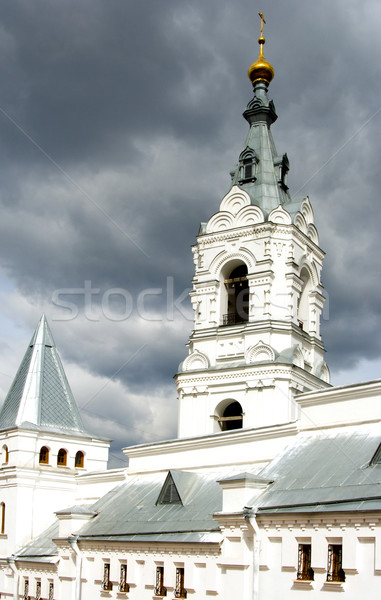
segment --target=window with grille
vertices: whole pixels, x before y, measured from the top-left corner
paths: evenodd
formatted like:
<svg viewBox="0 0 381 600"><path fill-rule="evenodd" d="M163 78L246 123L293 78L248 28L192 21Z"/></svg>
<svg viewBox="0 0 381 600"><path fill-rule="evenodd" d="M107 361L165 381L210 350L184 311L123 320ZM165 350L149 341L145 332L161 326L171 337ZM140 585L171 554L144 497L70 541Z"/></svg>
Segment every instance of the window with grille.
<svg viewBox="0 0 381 600"><path fill-rule="evenodd" d="M44 446L40 449L39 458L39 463L42 464L48 464L49 462L49 449L45 446Z"/></svg>
<svg viewBox="0 0 381 600"><path fill-rule="evenodd" d="M327 577L327 581L338 582L345 582L345 574L342 568L342 544L329 544L328 549L328 558Z"/></svg>
<svg viewBox="0 0 381 600"><path fill-rule="evenodd" d="M36 591L35 600L41 600L41 581L37 581L36 584Z"/></svg>
<svg viewBox="0 0 381 600"><path fill-rule="evenodd" d="M102 589L107 591L112 590L112 583L110 579L110 563L104 563L104 567L102 585Z"/></svg>
<svg viewBox="0 0 381 600"><path fill-rule="evenodd" d="M298 549L298 564L297 579L310 581L314 579L314 572L311 566L311 544L299 544Z"/></svg>
<svg viewBox="0 0 381 600"><path fill-rule="evenodd" d="M75 467L78 468L83 468L84 466L84 455L82 451L78 451L76 454L75 459Z"/></svg>
<svg viewBox="0 0 381 600"><path fill-rule="evenodd" d="M54 600L54 584L55 583L51 582L49 584L49 595L48 600Z"/></svg>
<svg viewBox="0 0 381 600"><path fill-rule="evenodd" d="M5 504L6 503L2 502L0 504L0 509L1 527L1 534L4 534L5 532Z"/></svg>
<svg viewBox="0 0 381 600"><path fill-rule="evenodd" d="M30 579L26 578L24 580L24 591L23 600L30 600L29 593L29 580Z"/></svg>
<svg viewBox="0 0 381 600"><path fill-rule="evenodd" d="M66 450L62 449L60 449L57 456L57 465L64 466L66 466L67 462L67 454Z"/></svg>
<svg viewBox="0 0 381 600"><path fill-rule="evenodd" d="M253 182L256 180L256 167L258 160L254 151L250 148L246 148L241 154L239 158L239 179L238 184Z"/></svg>
<svg viewBox="0 0 381 600"><path fill-rule="evenodd" d="M167 592L166 588L164 586L164 567L162 566L157 566L156 571L156 578L154 594L157 596L166 596Z"/></svg>
<svg viewBox="0 0 381 600"><path fill-rule="evenodd" d="M181 498L179 493L177 489L172 476L170 472L169 472L161 490L156 504L160 505L161 504L182 504Z"/></svg>
<svg viewBox="0 0 381 600"><path fill-rule="evenodd" d="M186 598L186 591L184 587L184 580L185 576L183 567L180 567L176 568L176 582L174 598Z"/></svg>
<svg viewBox="0 0 381 600"><path fill-rule="evenodd" d="M129 590L129 586L127 582L127 564L121 564L120 573L119 591L122 592L128 592Z"/></svg>

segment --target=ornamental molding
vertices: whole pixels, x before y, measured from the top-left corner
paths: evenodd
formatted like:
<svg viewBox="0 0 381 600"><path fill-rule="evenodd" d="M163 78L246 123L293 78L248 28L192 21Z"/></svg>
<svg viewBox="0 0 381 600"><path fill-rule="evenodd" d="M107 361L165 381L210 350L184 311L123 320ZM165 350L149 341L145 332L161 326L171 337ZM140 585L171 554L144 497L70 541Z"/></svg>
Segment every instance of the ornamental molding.
<svg viewBox="0 0 381 600"><path fill-rule="evenodd" d="M292 222L291 215L280 205L269 214L268 220L274 223L279 224L291 224Z"/></svg>
<svg viewBox="0 0 381 600"><path fill-rule="evenodd" d="M301 206L300 211L304 217L305 221L306 221L307 225L314 224L314 216L312 207L308 196L306 196L303 200Z"/></svg>
<svg viewBox="0 0 381 600"><path fill-rule="evenodd" d="M182 367L184 371L190 371L198 369L208 369L210 365L208 357L204 354L195 349L184 361Z"/></svg>
<svg viewBox="0 0 381 600"><path fill-rule="evenodd" d="M307 234L300 230L298 226L294 224L285 224L264 222L257 225L252 225L240 226L240 231L234 230L228 230L218 233L206 233L198 236L196 245L203 249L206 249L214 244L223 243L230 239L245 238L250 237L256 240L266 234L272 236L276 235L283 236L288 240L293 237L302 245L306 245L310 250L315 253L320 260L324 259L325 254L316 241L310 238ZM304 221L304 217L298 213Z"/></svg>
<svg viewBox="0 0 381 600"><path fill-rule="evenodd" d="M235 185L224 197L221 202L220 207L220 211L228 211L234 216L243 208L251 206L251 202L249 194L237 186Z"/></svg>
<svg viewBox="0 0 381 600"><path fill-rule="evenodd" d="M248 364L252 364L258 362L273 362L275 359L275 353L272 347L268 345L261 341L260 341L254 346L249 347L245 355L247 365Z"/></svg>
<svg viewBox="0 0 381 600"><path fill-rule="evenodd" d="M250 376L254 379L259 379L278 376L278 378L283 377L289 378L293 365L290 364L286 367L282 366L278 368L273 366L260 368L256 367L252 368L248 368L243 365L241 370L234 373L217 374L213 375L206 373L197 377L187 377L186 382L182 381L181 385L182 387L204 383L204 384L214 382L217 384L220 382L233 381L245 382ZM178 373L178 379L183 378L188 373Z"/></svg>
<svg viewBox="0 0 381 600"><path fill-rule="evenodd" d="M215 275L219 274L224 265L229 262L233 260L239 260L244 262L247 264L248 270L253 270L256 263L256 259L254 255L248 250L244 248L240 248L238 252L230 253L226 252L225 250L219 253L212 261L208 270Z"/></svg>

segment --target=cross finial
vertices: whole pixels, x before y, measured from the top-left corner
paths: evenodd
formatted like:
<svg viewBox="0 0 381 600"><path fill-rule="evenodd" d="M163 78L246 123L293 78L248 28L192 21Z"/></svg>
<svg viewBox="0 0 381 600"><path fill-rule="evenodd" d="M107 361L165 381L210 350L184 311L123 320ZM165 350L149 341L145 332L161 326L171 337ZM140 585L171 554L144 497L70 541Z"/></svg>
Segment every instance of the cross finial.
<svg viewBox="0 0 381 600"><path fill-rule="evenodd" d="M266 24L266 22L264 18L263 12L258 12L259 17L260 15L261 21L261 25L260 36L263 37L263 24Z"/></svg>

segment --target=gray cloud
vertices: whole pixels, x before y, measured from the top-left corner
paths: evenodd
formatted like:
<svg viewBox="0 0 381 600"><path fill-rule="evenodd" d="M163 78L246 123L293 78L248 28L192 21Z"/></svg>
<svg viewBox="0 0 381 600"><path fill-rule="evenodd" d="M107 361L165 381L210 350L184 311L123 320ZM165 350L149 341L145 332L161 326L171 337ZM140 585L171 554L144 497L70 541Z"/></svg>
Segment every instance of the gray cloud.
<svg viewBox="0 0 381 600"><path fill-rule="evenodd" d="M194 0L190 3L173 0L65 0L57 4L43 0L0 0L0 80L0 239L2 308L1 313L3 354L1 389L5 393L19 357L42 311L46 311L69 372L73 373L78 404L84 406L87 395L82 380L96 388L112 377L112 384L89 405L84 417L95 430L115 438L113 451L128 444L175 435L175 422L165 423L162 407L176 407L175 390L171 378L186 352L184 345L192 324L178 312L168 319L167 278L172 278L176 299L190 284L193 268L191 249L200 223L215 213L229 184L229 171L241 151L247 128L241 115L252 94L245 70L256 57L259 22L250 0ZM292 0L286 4L268 0L263 8L267 17L265 55L276 67L270 90L280 117L272 129L279 152L287 152L291 162L290 187L294 195L310 194L323 247L327 253L322 277L330 300L323 332L334 381L350 380L350 371L366 359L379 368L381 318L379 304L380 247L379 222L381 95L379 27L381 8L376 0L364 0L360 11L355 0L312 3ZM148 288L164 290L146 300L149 318L139 318L136 309L128 320L110 320L100 311L102 300L111 288L120 288L132 295L135 309L138 295ZM78 318L66 322L67 312L51 302L57 290L82 288L87 280L100 291L92 300L99 321L85 319L83 299L77 296ZM113 390L113 404L106 427L104 407L110 408L107 392ZM114 296L114 311L123 311L123 300ZM125 369L114 373L142 347Z"/></svg>

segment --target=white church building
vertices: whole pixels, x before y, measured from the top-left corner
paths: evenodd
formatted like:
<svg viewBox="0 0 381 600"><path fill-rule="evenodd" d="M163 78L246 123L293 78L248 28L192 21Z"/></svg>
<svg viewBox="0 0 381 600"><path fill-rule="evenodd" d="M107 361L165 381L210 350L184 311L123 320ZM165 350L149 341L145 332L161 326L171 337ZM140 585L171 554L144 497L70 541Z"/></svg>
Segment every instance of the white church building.
<svg viewBox="0 0 381 600"><path fill-rule="evenodd" d="M244 113L250 129L232 175L231 186L217 213L201 226L193 249L195 269L191 299L194 310L194 327L189 340L188 353L175 376L179 402L178 438L126 448L129 468L107 470L109 441L85 431L45 316L40 320L0 412L0 598L11 600L93 600L97 598L141 600L185 598L189 600L293 600L341 593L349 600L381 598L381 380L338 388L331 387L319 328L324 300L321 279L323 256L309 198L291 199L287 185L288 157L276 151L270 128L278 116L267 92L275 71L263 55L264 38L261 30L259 58L248 70L255 92Z"/></svg>

